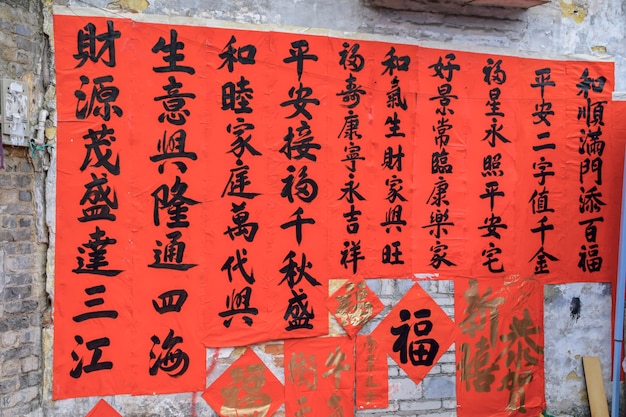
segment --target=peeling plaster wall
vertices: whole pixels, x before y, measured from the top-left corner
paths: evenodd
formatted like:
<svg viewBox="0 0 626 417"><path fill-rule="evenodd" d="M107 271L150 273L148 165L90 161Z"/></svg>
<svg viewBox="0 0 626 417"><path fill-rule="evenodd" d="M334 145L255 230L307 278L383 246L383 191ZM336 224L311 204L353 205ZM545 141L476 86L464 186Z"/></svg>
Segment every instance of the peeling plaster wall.
<svg viewBox="0 0 626 417"><path fill-rule="evenodd" d="M28 259L36 259L33 279L53 298L55 180L54 176L55 98L52 62L55 47L46 41L52 38L51 4L107 10L116 13L125 11L155 15L198 17L243 23L310 27L393 37L421 44L436 42L447 48L468 50L493 48L504 53L588 54L600 59L614 59L616 64L616 91L626 91L626 3L620 0L556 0L527 10L480 7L463 7L453 1L431 2L424 0L168 0L44 0L4 0L0 7L0 15L17 19L26 16L32 26L32 61L20 62L20 58L8 55L7 49L16 48L9 43L0 59L0 70L6 75L26 80L33 89L31 123L35 127L39 110L44 109L49 113L44 125L44 137L49 147L36 151L37 158L29 159L26 152L10 151L17 167L24 161L32 165L34 229L29 238L40 249ZM589 416L580 356L592 354L601 357L607 392L610 371L611 331L610 290L604 284L572 284L545 287L545 331L546 393L549 413L562 416ZM364 416L456 416L454 393L454 354L449 352L423 383L416 386L391 361L389 371L391 400L389 409L357 413ZM84 416L96 402L96 398L76 399L52 402L51 398L52 328L47 319L47 306L43 294L35 315L44 318L36 324L44 331L40 343L43 360L43 375L37 395L29 399L28 410L34 416ZM197 392L187 394L136 397L124 396L107 397L107 401L125 416L215 416ZM241 349L207 350L207 382L214 380L241 353ZM393 280L369 280L368 284L381 298L388 308L400 299L410 283ZM282 379L282 348L280 344L267 344L254 348L277 376ZM452 283L423 283L425 288L449 314L453 314ZM0 416L26 415L26 407L12 413L2 403L0 407ZM10 40L9 26L1 25L0 43ZM572 313L572 302L576 297L580 302L580 313ZM41 259L46 242L49 246L47 261ZM7 256L0 249L0 266L6 264ZM15 404L26 399L13 392ZM0 301L0 317L6 309L4 301ZM8 241L0 234L1 249ZM2 280L2 291L6 291L6 282ZM38 6L43 4L43 17Z"/></svg>
<svg viewBox="0 0 626 417"><path fill-rule="evenodd" d="M544 290L545 360L546 387L550 387L547 393L548 410L556 410L577 416L587 415L588 400L581 361L583 356L596 356L600 358L605 384L605 391L610 394L611 356L611 304L607 302L611 297L611 286L607 284L591 284L578 283L563 285L547 285Z"/></svg>

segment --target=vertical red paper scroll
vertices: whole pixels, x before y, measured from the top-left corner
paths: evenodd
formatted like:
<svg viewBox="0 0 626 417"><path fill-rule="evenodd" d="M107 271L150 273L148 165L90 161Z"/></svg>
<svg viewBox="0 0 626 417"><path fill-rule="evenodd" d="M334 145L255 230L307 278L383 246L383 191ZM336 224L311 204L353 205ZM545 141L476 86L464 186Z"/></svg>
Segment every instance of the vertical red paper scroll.
<svg viewBox="0 0 626 417"><path fill-rule="evenodd" d="M210 30L204 32L209 47L206 62L210 76L205 82L205 88L211 92L207 99L206 142L212 151L208 153L203 175L209 179L206 191L207 203L206 232L208 273L207 281L212 289L205 300L207 326L205 330L205 342L207 346L232 346L242 344L242 339L252 343L265 339L263 333L269 329L269 290L267 283L269 272L265 261L273 232L265 220L268 200L268 157L265 141L269 125L265 117L269 104L263 98L271 83L262 71L269 47L269 37L266 33L232 30Z"/></svg>
<svg viewBox="0 0 626 417"><path fill-rule="evenodd" d="M414 209L415 253L414 271L432 271L439 274L454 271L458 273L468 266L465 264L467 247L468 231L466 227L467 214L471 209L466 202L467 188L468 161L465 154L470 136L469 128L471 107L466 86L471 68L464 54L452 51L420 49L418 57L418 106L421 114L417 121L416 141L421 152L415 152L416 204Z"/></svg>
<svg viewBox="0 0 626 417"><path fill-rule="evenodd" d="M134 277L130 243L132 239L131 226L134 220L133 207L125 197L130 191L134 160L131 144L130 118L133 114L131 78L133 59L127 52L133 35L130 21L89 17L75 18L56 16L54 23L57 43L69 46L56 52L58 103L57 218L54 309L55 313L53 398L57 399L80 396L110 395L130 392L132 380L127 377L132 367L132 281Z"/></svg>
<svg viewBox="0 0 626 417"><path fill-rule="evenodd" d="M271 296L272 319L269 332L282 338L292 338L322 335L328 332L327 313L324 303L328 293L328 263L326 245L319 243L327 241L327 203L330 191L327 185L328 153L326 149L328 80L328 38L301 36L297 34L272 33L267 64L271 71L271 96L265 99L268 124L265 147L271 171L268 176L268 205L265 214L265 223L272 231L272 239L266 250L267 285Z"/></svg>
<svg viewBox="0 0 626 417"><path fill-rule="evenodd" d="M455 306L460 332L457 342L457 402L459 415L468 416L483 415L498 416L538 414L545 407L543 353L543 284L534 278L525 279L515 276L509 276L502 282L495 281L459 280L455 283Z"/></svg>
<svg viewBox="0 0 626 417"><path fill-rule="evenodd" d="M372 175L375 171L372 153L375 140L372 126L368 121L367 115L371 113L372 109L374 50L374 45L370 43L337 39L331 39L331 49L328 66L333 82L329 85L328 104L328 120L327 147L329 172L333 173L328 179L329 193L328 216L328 256L331 272L330 278L344 278L364 273L371 260L371 254L368 249L372 246L366 236L366 229L373 223L374 213L371 207L374 197L372 192L375 182Z"/></svg>
<svg viewBox="0 0 626 417"><path fill-rule="evenodd" d="M616 245L602 243L608 236L613 242L618 228L605 225L606 219L617 214L618 205L618 193L606 193L619 187L619 175L607 176L606 164L617 169L620 153L616 151L612 159L607 147L617 149L615 142L619 139L616 131L610 132L614 122L608 107L612 97L613 85L610 68L580 63L574 66L573 71L577 78L568 81L567 89L569 98L577 110L575 118L572 112L568 112L568 124L578 131L578 179L579 191L571 196L577 198L578 213L575 219L579 225L577 233L578 275L586 277L596 275L613 276L615 263L611 262Z"/></svg>
<svg viewBox="0 0 626 417"><path fill-rule="evenodd" d="M136 28L131 53L138 58L134 67L134 85L145 83L140 94L135 94L132 139L135 176L132 180L132 193L130 199L138 209L133 226L133 241L137 243L135 255L134 300L135 337L134 344L134 373L137 385L133 392L143 394L202 390L205 382L205 352L201 336L204 323L202 314L206 271L205 222L205 179L203 167L206 163L207 145L205 135L205 121L208 116L205 103L209 92L204 83L206 71L203 55L205 51L201 36L203 29L186 26L146 25Z"/></svg>
<svg viewBox="0 0 626 417"><path fill-rule="evenodd" d="M358 335L356 339L356 367L355 371L356 381L356 388L355 401L357 409L368 409L387 408L389 395L388 390L388 371L387 354L381 347L380 343L376 341L374 337L370 335Z"/></svg>
<svg viewBox="0 0 626 417"><path fill-rule="evenodd" d="M517 271L518 261L513 254L519 253L520 240L515 238L522 219L515 213L527 205L519 201L520 195L517 191L519 166L516 165L516 151L527 139L518 133L519 113L516 109L520 85L519 69L522 65L518 58L476 54L464 55L464 65L470 69L467 73L466 83L470 88L469 95L473 105L468 110L473 123L469 126L467 142L468 168L467 178L468 200L471 209L467 212L468 237L477 244L467 247L467 257L470 262L469 272L473 276L500 276L508 271Z"/></svg>
<svg viewBox="0 0 626 417"><path fill-rule="evenodd" d="M324 415L342 415L348 417L354 415L354 401L353 397L355 372L354 367L354 349L352 340L348 337L328 337L315 339L297 340L289 340L285 342L285 402L287 415L315 416Z"/></svg>
<svg viewBox="0 0 626 417"><path fill-rule="evenodd" d="M414 161L416 145L416 136L415 132L417 116L419 112L417 100L417 50L414 46L380 43L373 43L374 59L372 63L372 110L373 141L368 157L373 163L373 184L369 184L371 209L374 213L371 220L372 224L364 227L368 242L372 242L364 252L369 259L366 277L388 276L407 277L414 273L412 258L413 233L408 232L417 226L413 224L412 207L417 204L414 191L417 180L414 174Z"/></svg>

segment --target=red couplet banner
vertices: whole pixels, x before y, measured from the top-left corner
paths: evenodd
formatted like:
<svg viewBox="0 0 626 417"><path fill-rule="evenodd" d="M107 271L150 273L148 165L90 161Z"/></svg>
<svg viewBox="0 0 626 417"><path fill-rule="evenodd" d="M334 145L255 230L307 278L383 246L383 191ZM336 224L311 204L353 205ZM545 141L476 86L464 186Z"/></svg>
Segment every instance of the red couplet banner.
<svg viewBox="0 0 626 417"><path fill-rule="evenodd" d="M545 283L613 280L615 275L623 143L614 136L612 115L613 63L547 60L422 48L418 46L304 34L136 22L122 18L55 15L58 114L57 217L55 289L54 397L203 391L205 347L240 346L275 339L293 339L326 335L328 279L407 278L425 272L436 278L489 280L515 274Z"/></svg>

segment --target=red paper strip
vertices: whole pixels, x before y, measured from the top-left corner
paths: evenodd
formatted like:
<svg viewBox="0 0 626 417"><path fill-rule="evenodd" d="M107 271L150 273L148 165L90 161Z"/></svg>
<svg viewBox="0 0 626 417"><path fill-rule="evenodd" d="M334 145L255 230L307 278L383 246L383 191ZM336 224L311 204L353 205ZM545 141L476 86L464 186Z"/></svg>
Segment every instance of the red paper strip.
<svg viewBox="0 0 626 417"><path fill-rule="evenodd" d="M133 159L130 141L131 133L129 119L134 112L130 91L132 61L122 58L120 52L128 48L131 42L131 22L123 20L109 21L102 18L68 18L55 16L55 35L61 44L78 45L78 49L56 54L56 66L59 79L58 103L57 218L54 309L55 313L53 398L57 399L80 396L102 396L130 392L133 380L127 376L132 368L133 300L131 288L134 279L133 258L128 242L133 240L132 226L135 222L135 211L126 196L130 195ZM105 34L108 41L99 42L91 36L96 33ZM90 53L89 39L94 41L96 52Z"/></svg>
<svg viewBox="0 0 626 417"><path fill-rule="evenodd" d="M330 415L342 415L346 417L354 415L354 402L353 398L355 370L354 365L354 350L352 340L348 337L328 337L304 340L285 340L285 402L287 415L302 415L307 416Z"/></svg>
<svg viewBox="0 0 626 417"><path fill-rule="evenodd" d="M356 339L356 368L355 372L356 380L356 393L355 400L357 409L375 409L388 407L388 370L387 355L378 342L370 335L359 335Z"/></svg>

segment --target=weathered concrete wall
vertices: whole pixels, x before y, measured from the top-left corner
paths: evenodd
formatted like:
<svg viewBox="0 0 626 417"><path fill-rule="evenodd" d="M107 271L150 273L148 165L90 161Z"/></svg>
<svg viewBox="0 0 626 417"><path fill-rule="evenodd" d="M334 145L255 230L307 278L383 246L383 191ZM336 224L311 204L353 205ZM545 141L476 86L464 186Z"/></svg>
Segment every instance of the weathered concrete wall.
<svg viewBox="0 0 626 417"><path fill-rule="evenodd" d="M626 35L626 4L620 0L553 0L548 3L525 10L519 9L470 6L461 6L461 1L395 0L353 0L347 1L325 0L172 0L165 1L131 0L56 0L58 5L90 6L112 10L127 10L149 14L198 17L246 23L281 25L330 29L340 31L387 35L417 42L445 42L447 47L459 49L487 47L511 49L517 53L534 52L557 54L590 54L600 57L614 57L616 64L616 91L626 91L626 44L622 41Z"/></svg>
<svg viewBox="0 0 626 417"><path fill-rule="evenodd" d="M626 3L620 0L557 0L528 10L464 7L452 1L368 0L151 0L55 0L55 4L158 15L200 17L245 23L313 27L396 37L416 43L443 42L450 49L496 48L503 53L591 54L598 58L613 58L616 63L616 91L626 91ZM54 199L54 159L48 162L47 155L53 149L37 150L31 159L30 150L6 146L6 170L0 170L0 332L0 416L44 415L55 416L84 416L96 402L97 398L51 401L51 326L41 321L48 306L43 287L53 297ZM600 354L606 381L610 372L610 295L605 285L575 285L546 287L545 325L546 392L550 414L588 416L580 355ZM3 0L0 4L0 75L26 81L31 89L31 125L35 127L39 110L44 109L51 114L45 125L48 144L54 146L54 82L47 40L51 33L51 0ZM415 385L391 360L389 369L390 387L390 407L386 410L357 412L363 416L456 416L454 353L448 352L421 385ZM215 416L198 393L141 397L117 396L105 399L125 416ZM213 381L242 353L241 349L207 350L207 383ZM388 308L401 298L411 282L394 280L367 280ZM453 315L453 287L449 282L429 282L422 284L448 314ZM273 343L254 348L281 381L283 368L282 344ZM582 310L579 318L571 317L569 307L574 296L581 300ZM44 254L48 240L50 244L47 261ZM44 327L43 347L39 331Z"/></svg>
<svg viewBox="0 0 626 417"><path fill-rule="evenodd" d="M611 388L608 384L611 373L611 330L611 304L607 302L611 296L610 284L592 284L578 283L563 285L546 285L544 292L545 301L544 314L545 338L545 366L548 410L554 410L576 416L588 415L588 400L581 361L583 356L596 356L600 357L605 383L605 391L610 394Z"/></svg>

